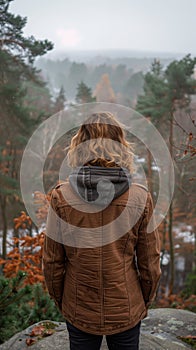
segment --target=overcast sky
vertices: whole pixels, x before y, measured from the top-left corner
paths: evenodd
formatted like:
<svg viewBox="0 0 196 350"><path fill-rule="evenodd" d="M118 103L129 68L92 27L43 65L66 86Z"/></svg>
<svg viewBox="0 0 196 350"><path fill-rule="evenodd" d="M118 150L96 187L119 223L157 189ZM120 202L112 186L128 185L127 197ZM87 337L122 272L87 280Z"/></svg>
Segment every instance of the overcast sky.
<svg viewBox="0 0 196 350"><path fill-rule="evenodd" d="M46 38L52 41L55 45L54 50L69 50L120 49L126 49L146 51L153 51L183 53L189 53L196 54L196 0L54 0L14 0L10 7L11 12L17 14L29 17L24 34L33 35L38 39Z"/></svg>

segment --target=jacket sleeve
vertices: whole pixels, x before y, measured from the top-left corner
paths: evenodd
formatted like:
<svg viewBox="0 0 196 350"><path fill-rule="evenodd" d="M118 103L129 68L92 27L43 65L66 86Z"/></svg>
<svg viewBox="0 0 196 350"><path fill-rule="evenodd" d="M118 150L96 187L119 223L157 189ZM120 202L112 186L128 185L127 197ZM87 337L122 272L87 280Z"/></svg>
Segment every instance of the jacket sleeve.
<svg viewBox="0 0 196 350"><path fill-rule="evenodd" d="M57 213L56 203L57 201L56 192L54 189L53 191L47 220L46 233L44 241L43 254L42 264L43 268L43 272L45 279L46 284L49 294L61 311L62 298L63 294L64 282L64 278L66 267L66 254L65 250L64 245L60 243L58 237L56 241L55 239L56 235L59 235L59 224L60 220L58 215L53 216L55 211ZM51 226L56 232L51 233ZM56 220L56 223L53 221Z"/></svg>
<svg viewBox="0 0 196 350"><path fill-rule="evenodd" d="M146 204L143 214L141 223L138 230L138 239L136 247L137 264L140 276L140 282L144 300L147 308L155 298L158 285L161 274L160 263L160 243L159 234L157 229L154 229L151 233L147 232L147 227L151 217L152 217L154 207L152 199L150 192L148 192ZM153 221L154 223L154 217Z"/></svg>

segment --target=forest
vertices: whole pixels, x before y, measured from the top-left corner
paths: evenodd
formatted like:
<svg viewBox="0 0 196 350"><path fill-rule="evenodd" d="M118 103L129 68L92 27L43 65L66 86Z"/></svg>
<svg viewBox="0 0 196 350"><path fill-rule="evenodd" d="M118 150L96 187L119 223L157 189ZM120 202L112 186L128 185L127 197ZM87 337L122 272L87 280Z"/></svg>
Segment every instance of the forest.
<svg viewBox="0 0 196 350"><path fill-rule="evenodd" d="M39 58L36 62L36 66L41 70L43 79L47 80L50 91L53 91L53 94L58 93L60 87L63 87L67 100L74 100L77 93L77 86L82 80L86 85L91 87L92 91L97 97L98 101L101 97L99 94L99 86L103 79L108 80L106 84L111 85L112 91L112 96L105 96L105 100L112 100L114 102L129 106L135 104L138 96L143 90L144 79L143 74L148 71L153 58L136 58L132 57L124 58L112 58L108 59L107 56L101 58L95 56L95 59L90 59L85 62L75 61L71 58L59 59ZM160 63L165 67L173 60L171 59L161 58Z"/></svg>
<svg viewBox="0 0 196 350"><path fill-rule="evenodd" d="M196 180L195 170L196 148L196 58L189 53L178 59L141 58L112 60L105 62L76 62L66 57L60 61L41 57L53 49L53 43L48 40L38 40L32 36L26 37L23 32L28 18L10 13L9 6L12 0L0 0L0 245L0 344L17 332L36 322L46 319L64 320L47 292L42 271L42 252L44 237L44 229L51 189L57 184L59 170L64 158L63 150L69 143L76 130L74 123L71 132L55 144L49 155L44 168L45 184L48 193L34 193L35 201L40 206L37 214L41 224L37 226L27 212L22 199L20 187L20 165L25 147L32 134L41 123L62 110L68 110L75 105L94 102L106 102L119 104L133 108L140 113L155 126L167 144L174 165L175 175L175 185L174 194L166 216L158 227L161 240L161 261L162 275L156 300L152 307L170 307L190 310L196 312ZM159 188L159 171L148 149L139 141L131 135L128 136L136 145L138 163L142 164L154 202L156 202Z"/></svg>

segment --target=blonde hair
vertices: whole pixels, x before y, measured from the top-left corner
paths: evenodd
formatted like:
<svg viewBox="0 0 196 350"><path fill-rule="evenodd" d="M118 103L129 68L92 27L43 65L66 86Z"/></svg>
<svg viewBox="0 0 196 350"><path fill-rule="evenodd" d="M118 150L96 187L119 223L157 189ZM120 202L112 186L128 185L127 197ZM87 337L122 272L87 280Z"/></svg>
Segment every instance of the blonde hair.
<svg viewBox="0 0 196 350"><path fill-rule="evenodd" d="M87 165L109 167L124 167L129 169L132 173L134 169L133 164L134 153L133 155L133 145L126 140L123 128L114 116L114 115L108 112L101 112L99 113L93 113L80 127L76 135L72 138L68 153L68 159L69 165L73 168L80 166Z"/></svg>

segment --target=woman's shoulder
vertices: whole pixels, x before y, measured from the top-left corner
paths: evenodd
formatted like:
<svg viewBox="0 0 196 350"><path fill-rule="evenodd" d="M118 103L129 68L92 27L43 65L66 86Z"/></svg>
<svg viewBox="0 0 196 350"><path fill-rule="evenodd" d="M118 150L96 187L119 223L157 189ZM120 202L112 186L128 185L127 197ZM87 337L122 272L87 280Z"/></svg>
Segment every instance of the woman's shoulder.
<svg viewBox="0 0 196 350"><path fill-rule="evenodd" d="M51 193L51 201L57 205L58 202L63 200L64 198L63 193L61 193L65 190L67 183L66 181L64 182L59 183L52 188Z"/></svg>
<svg viewBox="0 0 196 350"><path fill-rule="evenodd" d="M146 185L134 182L133 182L130 187L128 193L128 202L131 207L134 205L140 206L144 207L145 206L150 194L150 192L147 186Z"/></svg>
<svg viewBox="0 0 196 350"><path fill-rule="evenodd" d="M146 185L141 184L139 183L133 182L132 185L133 186L136 188L142 189L146 191L147 192L149 192L149 190Z"/></svg>
<svg viewBox="0 0 196 350"><path fill-rule="evenodd" d="M71 186L70 185L69 180L66 180L66 181L59 183L54 187L51 194L51 198L52 200L57 206L62 205L72 204L78 201L79 197L74 192Z"/></svg>

